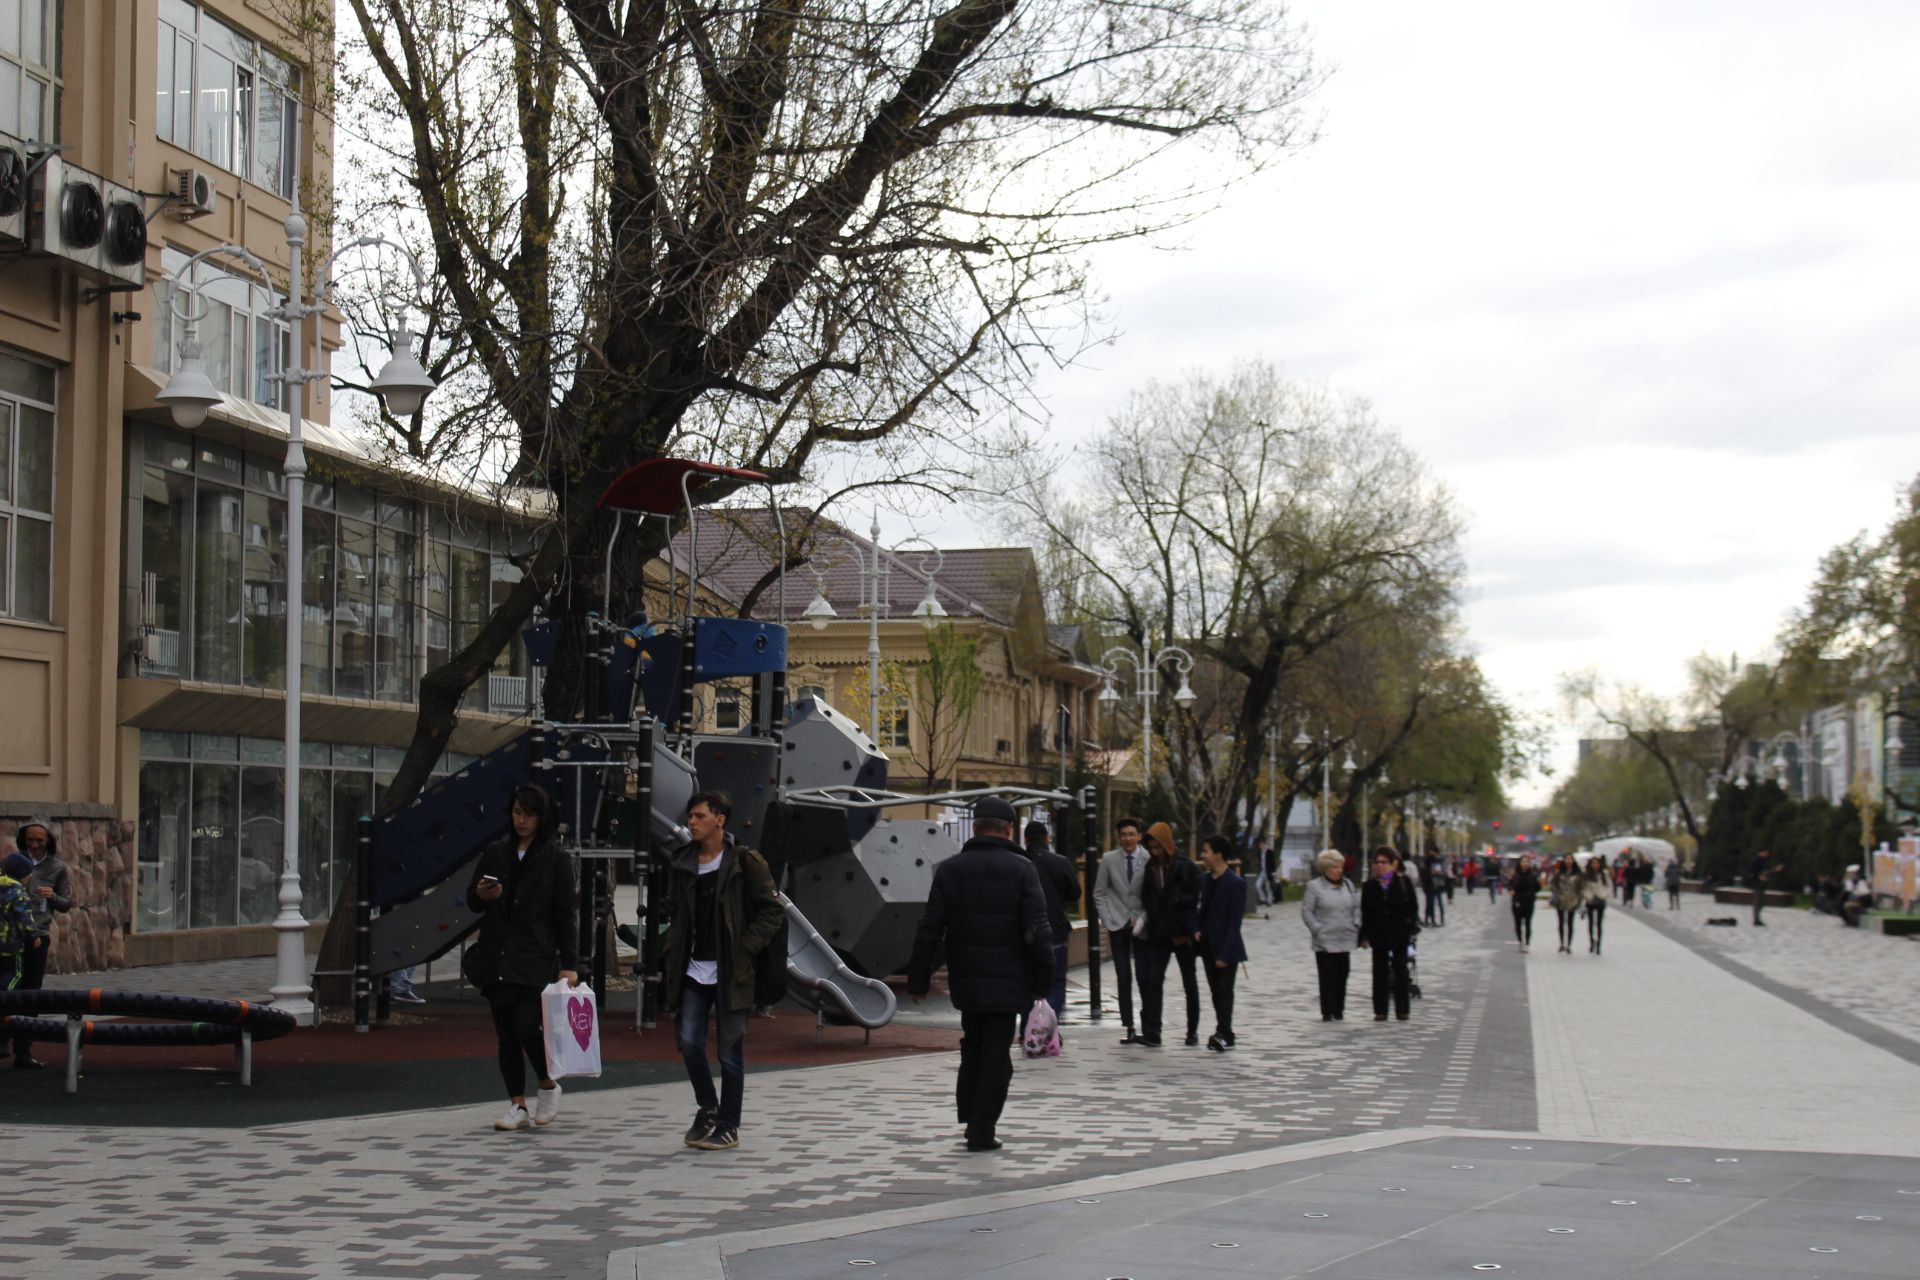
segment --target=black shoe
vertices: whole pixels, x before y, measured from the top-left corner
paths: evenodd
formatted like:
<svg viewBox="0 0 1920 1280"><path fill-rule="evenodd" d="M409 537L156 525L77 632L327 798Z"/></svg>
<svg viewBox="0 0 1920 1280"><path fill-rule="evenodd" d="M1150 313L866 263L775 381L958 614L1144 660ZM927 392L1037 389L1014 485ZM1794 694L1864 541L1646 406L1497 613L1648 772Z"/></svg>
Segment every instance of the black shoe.
<svg viewBox="0 0 1920 1280"><path fill-rule="evenodd" d="M970 1152L989 1152L1001 1149L1004 1144L995 1138L987 1137L985 1138L968 1138L966 1142L966 1149Z"/></svg>
<svg viewBox="0 0 1920 1280"><path fill-rule="evenodd" d="M1208 1037L1206 1044L1207 1049L1214 1052L1225 1052L1227 1046L1217 1035Z"/></svg>
<svg viewBox="0 0 1920 1280"><path fill-rule="evenodd" d="M1162 1043L1161 1039L1142 1036L1136 1036L1130 1043L1144 1047L1161 1047Z"/></svg>
<svg viewBox="0 0 1920 1280"><path fill-rule="evenodd" d="M1388 1015L1385 1013L1376 1013L1374 1016L1374 1020L1379 1021L1384 1021L1388 1020Z"/></svg>
<svg viewBox="0 0 1920 1280"><path fill-rule="evenodd" d="M1128 1044L1135 1043L1137 1038L1133 1028L1128 1027L1119 1043L1123 1045Z"/></svg>
<svg viewBox="0 0 1920 1280"><path fill-rule="evenodd" d="M1405 1021L1409 1020L1410 1015L1406 1013L1401 1013L1396 1015L1396 1020Z"/></svg>
<svg viewBox="0 0 1920 1280"><path fill-rule="evenodd" d="M1329 1013L1323 1013L1322 1020L1329 1022L1335 1020L1334 1015Z"/></svg>
<svg viewBox="0 0 1920 1280"><path fill-rule="evenodd" d="M737 1129L720 1127L716 1125L708 1135L690 1145L702 1150L722 1150L738 1147L739 1138Z"/></svg>
<svg viewBox="0 0 1920 1280"><path fill-rule="evenodd" d="M1220 1037L1229 1049L1233 1047L1237 1044L1237 1037L1233 1032L1230 1031L1221 1033Z"/></svg>
<svg viewBox="0 0 1920 1280"><path fill-rule="evenodd" d="M1333 1019L1337 1021L1344 1020L1344 1012L1340 1012L1333 1015Z"/></svg>
<svg viewBox="0 0 1920 1280"><path fill-rule="evenodd" d="M715 1111L700 1107L691 1126L684 1136L684 1145L688 1147L696 1147L704 1140L713 1134L716 1117Z"/></svg>
<svg viewBox="0 0 1920 1280"><path fill-rule="evenodd" d="M1196 1030L1189 1030L1186 1034L1184 1044L1190 1047L1198 1045L1200 1042Z"/></svg>
<svg viewBox="0 0 1920 1280"><path fill-rule="evenodd" d="M45 1068L45 1064L31 1057L14 1058L13 1065L14 1070L40 1070Z"/></svg>

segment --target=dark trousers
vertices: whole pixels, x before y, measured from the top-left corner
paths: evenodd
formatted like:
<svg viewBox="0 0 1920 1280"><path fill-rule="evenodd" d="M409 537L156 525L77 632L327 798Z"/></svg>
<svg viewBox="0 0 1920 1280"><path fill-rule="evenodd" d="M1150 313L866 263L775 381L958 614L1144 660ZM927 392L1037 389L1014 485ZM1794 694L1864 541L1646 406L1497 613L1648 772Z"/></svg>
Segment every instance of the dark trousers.
<svg viewBox="0 0 1920 1280"><path fill-rule="evenodd" d="M1559 946L1570 950L1575 936L1575 923L1578 909L1568 909L1556 908L1558 923Z"/></svg>
<svg viewBox="0 0 1920 1280"><path fill-rule="evenodd" d="M1604 922L1604 915L1608 904L1604 901L1590 901L1587 906L1587 922L1590 947L1597 950L1602 942Z"/></svg>
<svg viewBox="0 0 1920 1280"><path fill-rule="evenodd" d="M680 1011L676 1020L676 1040L700 1109L714 1113L717 1129L737 1129L741 1123L744 1089L744 1043L750 1010L728 1011L715 984L698 984L689 979L683 982ZM721 1067L721 1088L717 1096L707 1053L707 1031L710 1019L715 1026Z"/></svg>
<svg viewBox="0 0 1920 1280"><path fill-rule="evenodd" d="M1165 973L1169 959L1177 961L1186 999L1187 1034L1197 1034L1200 1012L1197 976L1195 970L1195 949L1191 943L1181 944L1143 939L1136 942L1135 955L1140 995L1141 1034L1148 1040L1161 1039Z"/></svg>
<svg viewBox="0 0 1920 1280"><path fill-rule="evenodd" d="M18 990L36 990L42 988L50 951L50 937L45 934L28 939L24 949L15 961L16 978L11 989ZM31 1059L32 1040L17 1037L12 1043L12 1055L17 1062Z"/></svg>
<svg viewBox="0 0 1920 1280"><path fill-rule="evenodd" d="M1351 953L1316 951L1315 955L1321 1014L1325 1017L1343 1020Z"/></svg>
<svg viewBox="0 0 1920 1280"><path fill-rule="evenodd" d="M1373 1006L1377 1016L1387 1015L1391 1001L1392 1011L1398 1018L1405 1019L1410 1015L1410 973L1407 941L1395 943L1375 942L1372 947L1373 983Z"/></svg>
<svg viewBox="0 0 1920 1280"><path fill-rule="evenodd" d="M1531 945L1531 929L1536 903L1529 901L1523 904L1516 898L1512 908L1516 937L1522 945Z"/></svg>
<svg viewBox="0 0 1920 1280"><path fill-rule="evenodd" d="M542 988L520 984L501 982L490 985L485 991L495 1028L500 1069L509 1098L524 1097L526 1093L525 1064L532 1064L537 1080L549 1080L541 1023L540 998Z"/></svg>
<svg viewBox="0 0 1920 1280"><path fill-rule="evenodd" d="M1764 904L1764 888L1757 887L1753 890L1752 919L1753 924L1758 925L1763 924L1762 915Z"/></svg>
<svg viewBox="0 0 1920 1280"><path fill-rule="evenodd" d="M1669 904L1669 910L1678 910L1681 904L1680 898L1681 894L1681 890L1677 887L1670 887L1668 890Z"/></svg>
<svg viewBox="0 0 1920 1280"><path fill-rule="evenodd" d="M993 1140L997 1124L1003 1110L1013 1072L1009 1049L1018 1015L1013 1012L977 1011L961 1013L962 1037L956 1091L957 1121L965 1126L967 1139L973 1143Z"/></svg>
<svg viewBox="0 0 1920 1280"><path fill-rule="evenodd" d="M1116 931L1107 931L1115 975L1122 1025L1130 1030L1135 1026L1133 993L1135 937L1129 928Z"/></svg>
<svg viewBox="0 0 1920 1280"><path fill-rule="evenodd" d="M1215 1018L1215 1036L1230 1042L1234 1039L1233 1022L1234 990L1239 964L1235 962L1222 967L1203 959L1204 968Z"/></svg>
<svg viewBox="0 0 1920 1280"><path fill-rule="evenodd" d="M1424 886L1424 918L1423 923L1437 926L1443 924L1445 914L1443 894L1444 890L1439 885Z"/></svg>

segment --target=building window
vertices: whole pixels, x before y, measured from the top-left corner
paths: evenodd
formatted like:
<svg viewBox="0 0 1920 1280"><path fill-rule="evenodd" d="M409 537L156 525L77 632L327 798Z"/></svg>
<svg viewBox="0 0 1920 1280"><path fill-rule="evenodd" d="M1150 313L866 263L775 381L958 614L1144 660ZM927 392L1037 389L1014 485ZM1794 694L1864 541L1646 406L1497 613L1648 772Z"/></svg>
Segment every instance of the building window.
<svg viewBox="0 0 1920 1280"><path fill-rule="evenodd" d="M880 707L879 732L878 746L884 750L905 750L911 747L909 710L904 699L895 699L883 694Z"/></svg>
<svg viewBox="0 0 1920 1280"><path fill-rule="evenodd" d="M0 352L0 554L5 558L0 567L0 614L17 619L45 622L52 621L52 584L56 374L53 369ZM8 5L0 0L0 15L5 15Z"/></svg>
<svg viewBox="0 0 1920 1280"><path fill-rule="evenodd" d="M270 923L275 917L284 846L285 757L281 741L218 735L141 731L135 929L144 932ZM399 749L307 741L301 751L299 814L303 914L312 921L327 917L351 867L359 817L373 813L404 754ZM473 762L474 757L449 752L437 765L433 776L445 776Z"/></svg>
<svg viewBox="0 0 1920 1280"><path fill-rule="evenodd" d="M297 174L299 72L288 62L238 30L184 0L161 0L157 68L156 135L281 197L291 198Z"/></svg>
<svg viewBox="0 0 1920 1280"><path fill-rule="evenodd" d="M830 706L831 704L827 688L823 685L810 683L798 685L793 692L793 701L811 699Z"/></svg>
<svg viewBox="0 0 1920 1280"><path fill-rule="evenodd" d="M285 305L284 293L270 289L264 297L261 288L203 262L194 267L195 297L180 304L202 312L197 329L205 371L218 390L284 412L287 408L286 390L275 376L293 362L291 328L269 313ZM172 373L178 362L177 344L181 327L173 316L174 282L190 258L185 252L169 247L162 254L163 275L154 282L156 319L153 364L162 373Z"/></svg>
<svg viewBox="0 0 1920 1280"><path fill-rule="evenodd" d="M61 63L60 35L63 5L56 0L0 0L0 131L33 142L58 143L60 139Z"/></svg>

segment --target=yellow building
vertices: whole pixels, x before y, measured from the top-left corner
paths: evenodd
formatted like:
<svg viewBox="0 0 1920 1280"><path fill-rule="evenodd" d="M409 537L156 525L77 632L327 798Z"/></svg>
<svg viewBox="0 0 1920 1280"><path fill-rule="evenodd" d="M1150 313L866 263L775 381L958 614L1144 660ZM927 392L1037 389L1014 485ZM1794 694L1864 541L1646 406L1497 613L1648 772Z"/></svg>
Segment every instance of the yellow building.
<svg viewBox="0 0 1920 1280"><path fill-rule="evenodd" d="M0 697L13 722L0 741L0 838L31 813L50 817L75 878L78 906L55 930L56 969L271 952L282 841L286 583L286 394L272 375L292 356L289 325L272 312L285 299L289 208L330 190L328 125L311 107L316 58L261 0L0 0L0 652ZM374 803L412 732L419 674L479 624L516 571L509 561L516 520L463 494L383 474L374 444L331 423L325 390L309 392L304 412L310 471L304 512L301 823L306 918L327 914L354 819ZM265 262L268 279L250 280L242 260L221 256L198 269L206 371L226 397L197 432L178 432L156 399L178 360L170 281L191 255L227 242ZM476 754L502 741L527 703L526 669L516 652L474 696L452 747ZM327 318L325 342L338 345L338 317Z"/></svg>
<svg viewBox="0 0 1920 1280"><path fill-rule="evenodd" d="M1100 677L1083 650L1078 628L1049 627L1034 558L1027 547L881 551L877 576L873 542L805 511L786 513L792 544L810 559L787 574L783 615L776 586L762 586L777 556L771 521L763 510L731 510L700 516L697 579L728 612L739 612L756 587L763 587L747 612L756 619L785 621L790 626L788 697L820 697L868 730L891 759L890 782L898 790L938 792L996 785L1051 787L1060 781L1063 749L1068 758L1093 707ZM937 646L950 661L965 657L979 674L978 689L964 715L957 713L952 682L931 678ZM739 725L750 702L746 690L721 687L702 718L721 730ZM684 533L666 551L679 579L691 552ZM835 612L817 627L802 616L818 594ZM914 613L928 595L944 614L931 629ZM872 645L878 636L879 697L872 697ZM878 627L871 625L869 602L880 601Z"/></svg>

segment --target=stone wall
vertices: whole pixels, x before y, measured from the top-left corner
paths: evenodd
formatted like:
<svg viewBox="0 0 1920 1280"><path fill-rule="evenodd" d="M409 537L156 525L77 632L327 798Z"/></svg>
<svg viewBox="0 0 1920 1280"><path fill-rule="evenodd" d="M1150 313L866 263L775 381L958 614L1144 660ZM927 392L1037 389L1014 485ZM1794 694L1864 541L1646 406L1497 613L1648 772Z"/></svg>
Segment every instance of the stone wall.
<svg viewBox="0 0 1920 1280"><path fill-rule="evenodd" d="M101 805L36 805L28 807L10 803L0 810L0 849L15 850L17 829L32 816L45 816L51 824L59 856L67 863L71 874L74 908L53 918L50 972L83 972L124 967L134 901L136 848L133 822L119 819L110 807Z"/></svg>

